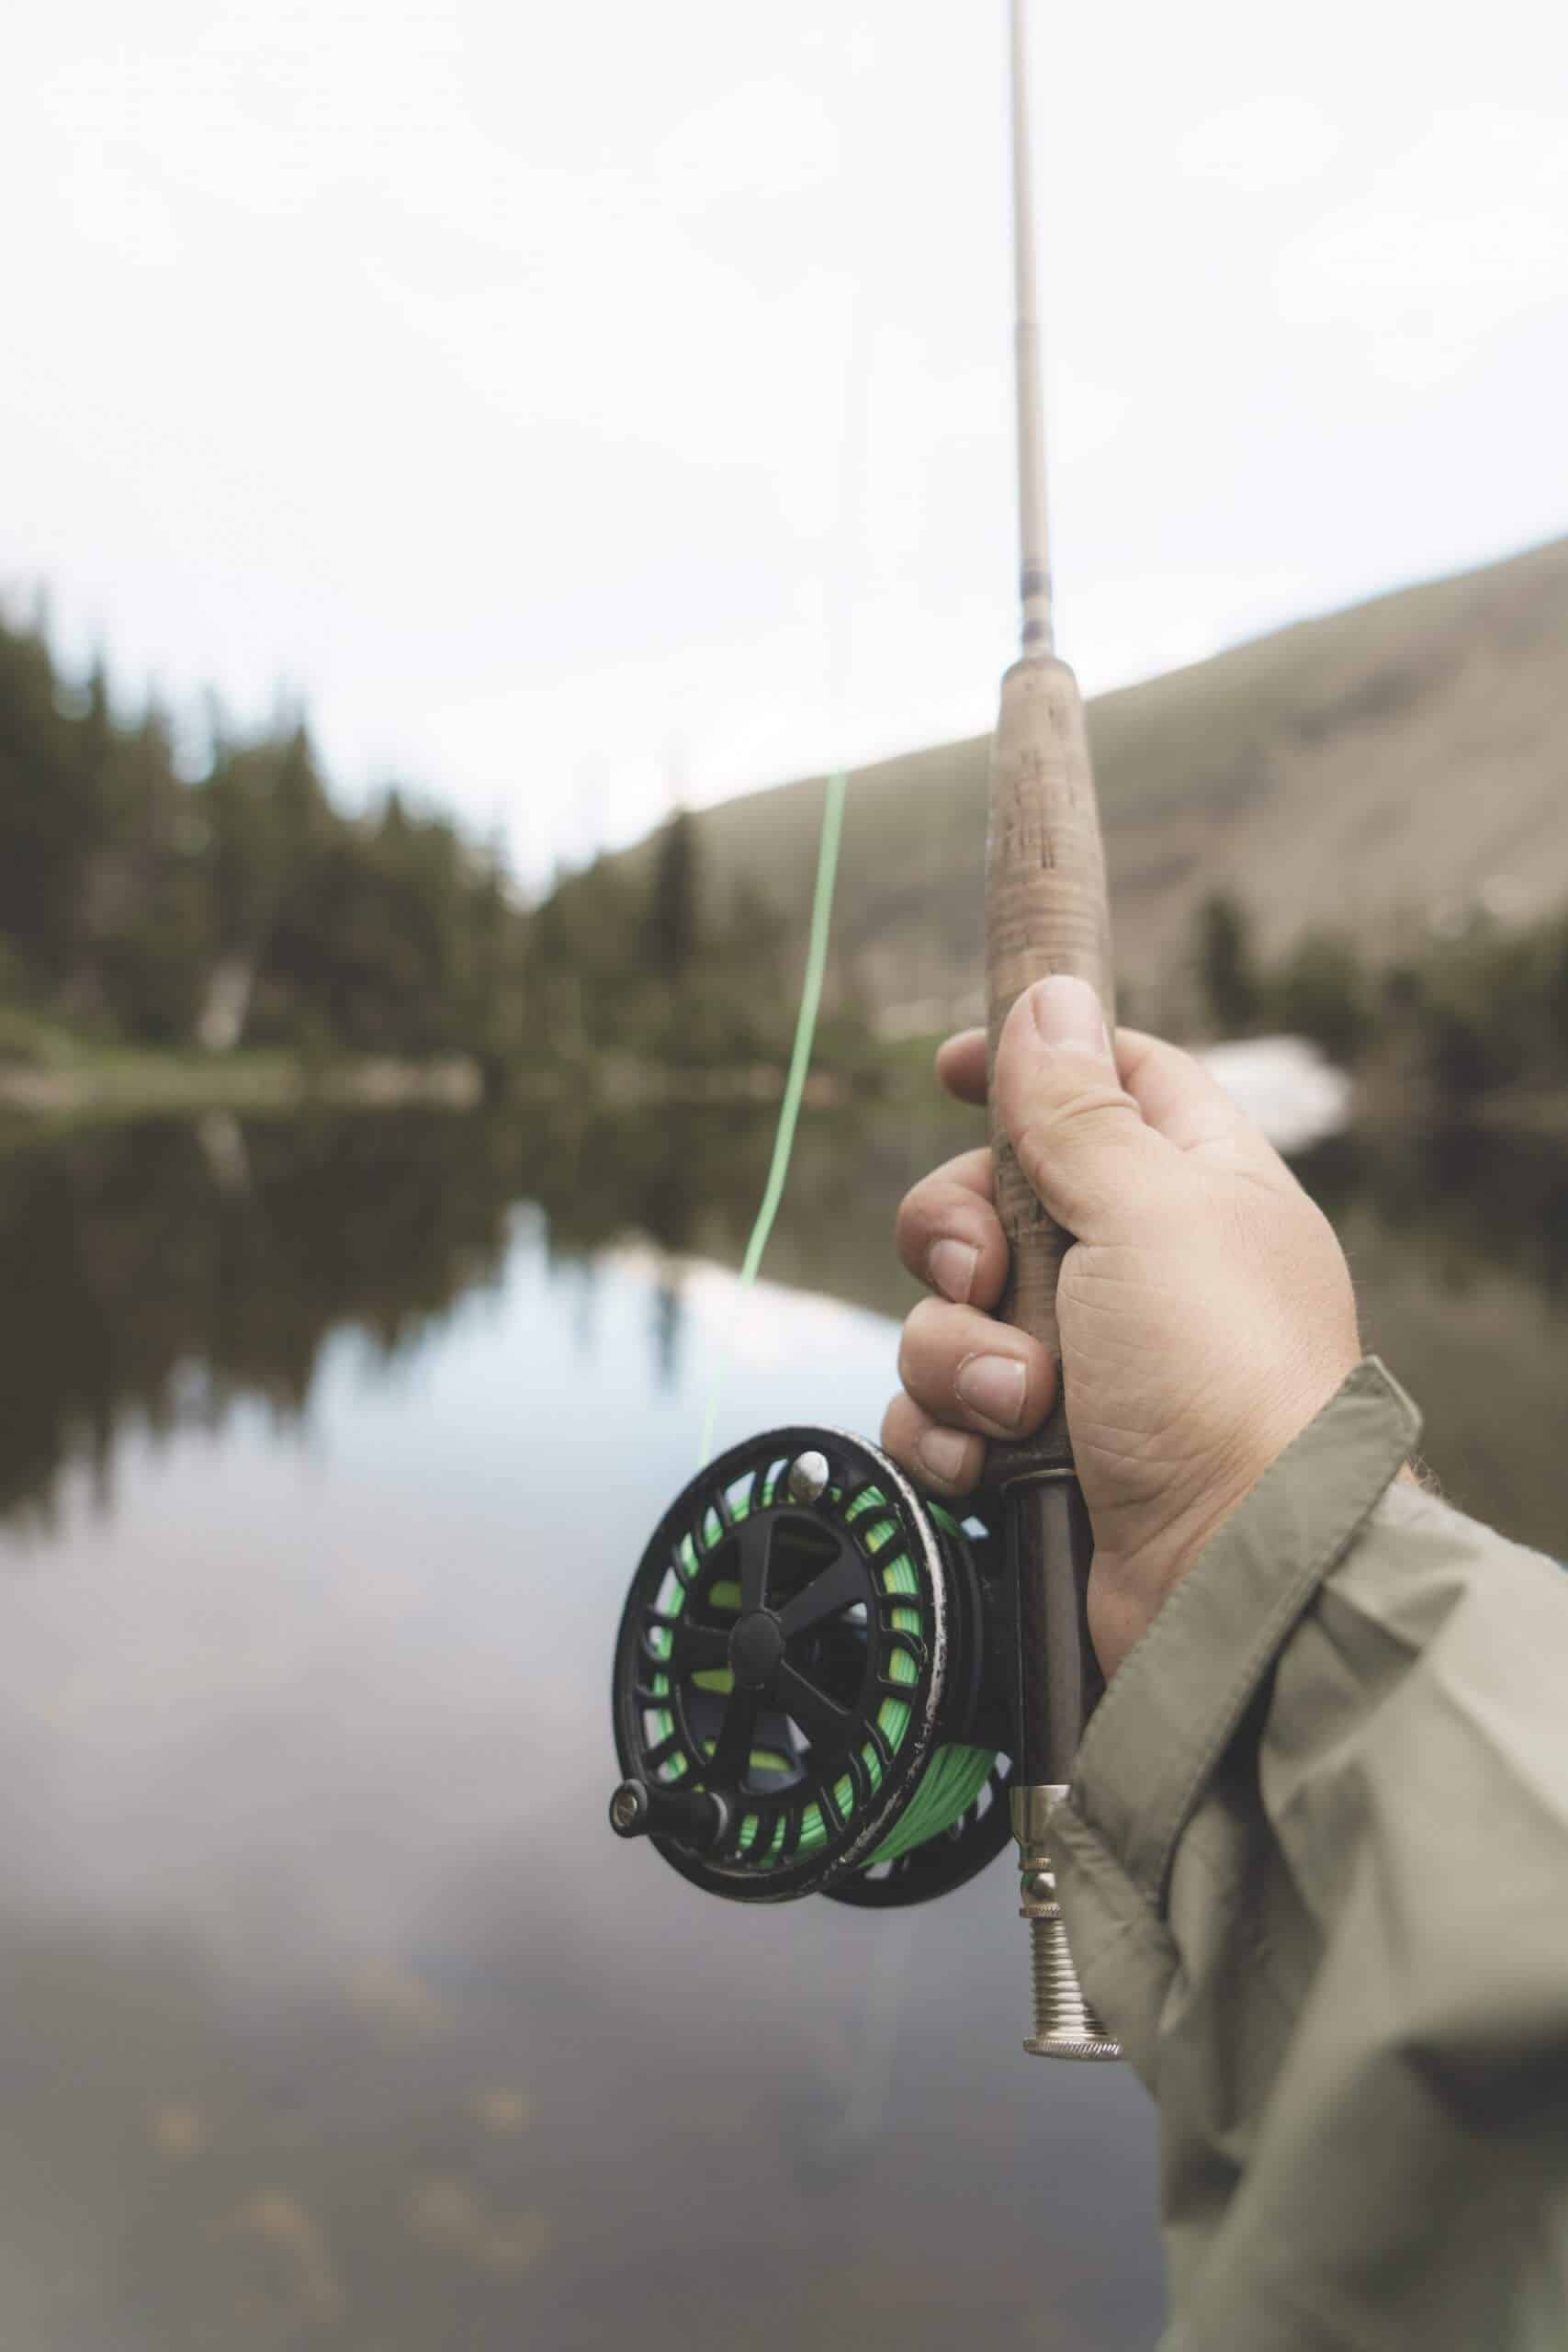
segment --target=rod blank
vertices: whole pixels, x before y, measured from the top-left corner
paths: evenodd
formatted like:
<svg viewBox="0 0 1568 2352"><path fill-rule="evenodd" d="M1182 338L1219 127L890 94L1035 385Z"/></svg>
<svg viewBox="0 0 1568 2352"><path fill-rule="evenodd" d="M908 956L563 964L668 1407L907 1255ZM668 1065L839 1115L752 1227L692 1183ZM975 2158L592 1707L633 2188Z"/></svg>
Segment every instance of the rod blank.
<svg viewBox="0 0 1568 2352"><path fill-rule="evenodd" d="M1055 642L1046 494L1043 397L1033 220L1032 154L1028 119L1028 62L1024 0L1010 0L1013 234L1015 285L1015 374L1019 491L1021 628L1021 645L1024 655L1052 652Z"/></svg>

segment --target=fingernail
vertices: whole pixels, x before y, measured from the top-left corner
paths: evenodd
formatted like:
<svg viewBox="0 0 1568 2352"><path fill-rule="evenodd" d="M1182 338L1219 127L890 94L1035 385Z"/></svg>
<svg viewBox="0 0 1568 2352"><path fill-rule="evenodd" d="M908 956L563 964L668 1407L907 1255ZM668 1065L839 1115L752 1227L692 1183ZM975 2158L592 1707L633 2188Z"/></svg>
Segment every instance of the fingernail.
<svg viewBox="0 0 1568 2352"><path fill-rule="evenodd" d="M920 1438L917 1451L923 1466L940 1482L948 1486L954 1486L963 1476L968 1454L968 1441L964 1434L940 1426L932 1426Z"/></svg>
<svg viewBox="0 0 1568 2352"><path fill-rule="evenodd" d="M928 1275L933 1286L954 1303L967 1303L972 1294L979 1253L976 1248L953 1238L943 1238L935 1242L930 1250L927 1262Z"/></svg>
<svg viewBox="0 0 1568 2352"><path fill-rule="evenodd" d="M1104 1057L1108 1051L1106 1023L1098 994L1088 982L1075 976L1055 975L1035 984L1031 992L1031 1004L1036 1028L1047 1045Z"/></svg>
<svg viewBox="0 0 1568 2352"><path fill-rule="evenodd" d="M1027 1383L1026 1367L1015 1358L997 1355L980 1355L969 1359L960 1367L955 1383L956 1394L966 1406L1002 1429L1015 1430L1022 1416Z"/></svg>

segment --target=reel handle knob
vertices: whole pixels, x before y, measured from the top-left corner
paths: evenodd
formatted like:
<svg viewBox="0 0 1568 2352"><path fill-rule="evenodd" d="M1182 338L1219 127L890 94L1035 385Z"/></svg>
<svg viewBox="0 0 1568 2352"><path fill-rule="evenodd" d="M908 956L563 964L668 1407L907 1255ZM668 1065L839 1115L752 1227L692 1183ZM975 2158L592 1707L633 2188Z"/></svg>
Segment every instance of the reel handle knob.
<svg viewBox="0 0 1568 2352"><path fill-rule="evenodd" d="M729 1826L729 1808L717 1793L652 1786L636 1778L625 1780L615 1791L608 1808L610 1826L624 1839L650 1834L668 1838L682 1845L703 1850L719 1843Z"/></svg>

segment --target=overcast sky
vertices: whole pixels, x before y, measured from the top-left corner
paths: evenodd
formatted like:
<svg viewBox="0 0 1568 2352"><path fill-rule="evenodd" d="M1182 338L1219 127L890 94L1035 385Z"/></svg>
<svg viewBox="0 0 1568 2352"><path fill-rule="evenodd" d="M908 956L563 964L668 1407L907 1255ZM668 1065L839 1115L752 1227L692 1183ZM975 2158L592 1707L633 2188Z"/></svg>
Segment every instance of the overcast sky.
<svg viewBox="0 0 1568 2352"><path fill-rule="evenodd" d="M54 0L12 13L0 98L0 188L8 231L0 581L50 583L62 639L73 652L101 635L128 695L152 674L176 698L213 681L239 716L262 712L283 679L307 693L332 775L355 795L395 776L509 837L524 870L643 830L677 781L694 800L988 726L1015 629L1003 0ZM1283 620L1568 530L1568 13L1553 0L1495 0L1484 9L1386 0L1070 7L1032 0L1060 639L1090 690L1154 672Z"/></svg>

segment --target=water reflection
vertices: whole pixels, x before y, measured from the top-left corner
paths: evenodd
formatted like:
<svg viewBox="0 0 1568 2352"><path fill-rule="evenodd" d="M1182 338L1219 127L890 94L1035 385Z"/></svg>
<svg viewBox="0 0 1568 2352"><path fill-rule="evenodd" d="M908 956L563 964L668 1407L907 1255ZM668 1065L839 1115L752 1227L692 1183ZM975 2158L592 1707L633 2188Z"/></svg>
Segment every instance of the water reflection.
<svg viewBox="0 0 1568 2352"><path fill-rule="evenodd" d="M0 2175L14 2253L0 2275L0 2341L20 2352L299 2346L1098 2346L1150 2341L1157 2314L1152 2119L1126 2077L1044 2075L1016 2053L1024 1986L1002 1871L926 1913L890 1921L809 1902L779 1914L711 1904L605 1833L607 1654L626 1577L652 1518L691 1470L705 1387L722 1339L737 1340L720 1438L800 1415L874 1427L907 1288L886 1242L892 1203L918 1169L974 1138L964 1117L810 1122L770 1267L780 1282L737 1321L732 1280L771 1142L765 1120L660 1114L568 1125L429 1116L149 1127L32 1145L0 1160L0 1234L11 1317L0 1400L0 1492L9 1514L0 1663L0 2063L7 2094ZM1304 1168L1352 1250L1371 1335L1427 1407L1429 1450L1461 1501L1540 1542L1568 1516L1560 1404L1568 1174L1560 1157L1452 1138L1415 1146L1333 1145Z"/></svg>
<svg viewBox="0 0 1568 2352"><path fill-rule="evenodd" d="M1364 1334L1414 1394L1424 1416L1423 1453L1450 1500L1477 1517L1557 1558L1568 1556L1568 1417L1561 1370L1568 1331L1568 1151L1560 1138L1502 1136L1476 1130L1439 1129L1418 1134L1337 1136L1298 1163L1301 1176L1336 1224L1356 1278Z"/></svg>
<svg viewBox="0 0 1568 2352"><path fill-rule="evenodd" d="M1441 1126L1415 1133L1337 1135L1295 1163L1303 1181L1338 1227L1371 1219L1390 1248L1419 1253L1435 1286L1455 1288L1500 1270L1519 1275L1552 1306L1568 1295L1568 1149L1556 1136L1502 1136L1482 1129Z"/></svg>
<svg viewBox="0 0 1568 2352"><path fill-rule="evenodd" d="M46 1524L68 1464L107 1502L118 1439L199 1427L218 1435L241 1400L287 1426L302 1418L324 1348L354 1333L370 1368L391 1375L454 1307L502 1281L516 1202L533 1202L544 1218L548 1260L570 1291L573 1340L585 1364L594 1356L596 1261L606 1246L632 1232L654 1246L644 1349L657 1385L671 1393L684 1377L690 1263L738 1263L765 1174L772 1130L756 1113L648 1108L616 1117L460 1119L427 1114L313 1120L159 1122L0 1152L0 1244L12 1343L0 1357L0 1516ZM1560 1141L1453 1130L1333 1137L1297 1162L1350 1250L1368 1335L1423 1404L1428 1457L1462 1506L1551 1552L1563 1550L1568 1516L1557 1367L1568 1272L1568 1151ZM910 1295L887 1243L892 1205L916 1172L978 1138L972 1114L887 1114L807 1121L768 1267L778 1281L897 1315Z"/></svg>
<svg viewBox="0 0 1568 2352"><path fill-rule="evenodd" d="M327 1172L324 1136L244 1136L252 1182L228 1191L189 1135L72 1146L68 1257L126 1312L155 1295L168 1338L96 1381L115 1444L112 1510L79 1510L70 1457L54 1464L55 1525L8 1587L0 1649L1 2060L8 2093L0 2168L21 2258L0 2275L0 2340L17 2346L950 2346L961 2326L1004 2346L1140 2341L1156 2310L1149 2116L1134 2085L1040 2086L1016 2050L1023 1985L1006 1890L894 1926L816 1905L776 1917L705 1903L656 1861L608 1839L605 1661L628 1569L655 1510L692 1465L703 1378L736 1305L729 1277L626 1239L580 1258L534 1213L508 1214L536 1137L457 1125L414 1138L416 1153L443 1149L468 1205L389 1211L390 1131L344 1130L344 1167ZM886 1384L888 1327L867 1310L779 1292L741 1322L725 1416L738 1429L797 1411L804 1380L828 1418L864 1422ZM151 1230L276 1282L331 1243L297 1228L366 1205L389 1244L378 1285L339 1282L306 1350L290 1314L203 1315L210 1281L163 1292ZM217 1332L222 1430L154 1403ZM125 1169L175 1170L178 1208L127 1195ZM280 1335L278 1350L226 1345L235 1328ZM1028 2276L1044 2251L1054 2282L1043 2308ZM598 1231L625 1233L636 1206L626 1195ZM232 1235L234 1216L265 1218L265 1241Z"/></svg>
<svg viewBox="0 0 1568 2352"><path fill-rule="evenodd" d="M117 1436L134 1425L162 1435L183 1424L219 1429L238 1396L262 1399L284 1421L305 1407L326 1334L350 1323L386 1358L412 1343L465 1292L497 1276L505 1243L511 1176L492 1132L477 1125L458 1139L451 1124L434 1117L239 1123L227 1116L106 1129L0 1155L0 1238L10 1343L0 1357L0 1510L30 1504L47 1512L65 1462L89 1462L101 1497L107 1495Z"/></svg>

